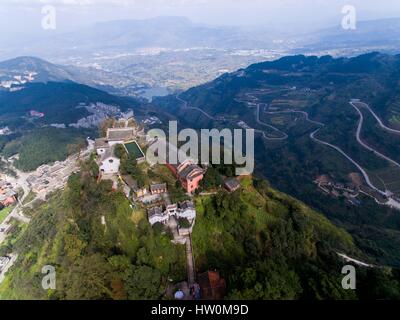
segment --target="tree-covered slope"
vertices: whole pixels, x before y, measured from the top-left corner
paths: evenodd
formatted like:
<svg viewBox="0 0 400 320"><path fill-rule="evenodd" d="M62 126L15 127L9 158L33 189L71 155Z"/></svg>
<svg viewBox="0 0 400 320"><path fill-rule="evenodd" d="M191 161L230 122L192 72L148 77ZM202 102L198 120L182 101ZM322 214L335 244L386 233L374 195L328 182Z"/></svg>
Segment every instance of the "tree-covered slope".
<svg viewBox="0 0 400 320"><path fill-rule="evenodd" d="M157 299L162 297L169 280L178 281L186 276L184 248L171 243L168 235L155 232L147 222L141 210L133 210L122 192L111 192L111 183L103 182L97 183L96 176L98 169L94 161L84 165L82 173L70 177L66 191L52 195L50 200L31 212L33 218L27 230L13 248L20 256L0 290L0 298L28 299ZM57 289L53 291L44 291L41 286L41 270L44 265L53 265L57 271Z"/></svg>
<svg viewBox="0 0 400 320"><path fill-rule="evenodd" d="M336 93L342 95L337 98L336 104L356 97L372 104L373 108L387 122L392 121L392 125L398 126L393 119L398 113L397 99L399 94L400 55L389 55L374 52L350 58L334 58L330 56L317 57L300 55L284 57L280 59L253 64L246 68L224 74L213 81L190 89L180 95L192 106L200 108L213 115L220 115L239 116L247 111L244 105L234 99L241 94L255 89L276 88L275 98L281 98L288 92L282 89L294 88L315 91L327 89L326 94ZM162 106L167 104L169 108L178 109L182 105L168 98L156 98L155 103ZM321 119L333 116L327 113L318 115ZM313 114L318 114L320 110L313 110Z"/></svg>
<svg viewBox="0 0 400 320"><path fill-rule="evenodd" d="M17 91L0 90L0 128L7 126L12 131L12 135L0 135L0 154L5 157L9 157L15 154L20 153L20 160L14 164L23 171L30 171L36 169L39 165L60 160L64 160L69 153L68 147L72 145L84 145L87 137L95 138L98 133L95 121L89 129L81 127L77 128L69 126L88 116L92 115L85 106L100 103L105 105L118 107L122 111L136 108L141 104L137 99L115 96L91 87L69 81L64 82L27 83ZM42 117L33 116L29 113L33 110L44 114ZM95 115L100 118L103 114L99 112ZM89 119L86 124L91 124Z"/></svg>
<svg viewBox="0 0 400 320"><path fill-rule="evenodd" d="M44 124L59 123L70 124L89 114L85 108L77 108L80 103L87 104L101 102L107 104L119 106L123 110L129 107L133 108L138 105L138 102L132 99L128 100L111 95L103 91L84 85L72 82L49 82L45 83L32 83L26 84L22 90L10 92L11 91L0 91L0 125L16 126L17 127L23 123L22 117L27 115L31 109L44 113L46 115L38 121Z"/></svg>
<svg viewBox="0 0 400 320"><path fill-rule="evenodd" d="M247 178L242 181L242 189L232 194L221 193L213 197L203 197L198 200L198 210L200 214L193 235L193 246L196 258L197 268L203 270L220 270L227 280L228 286L228 297L234 299L348 299L379 298L399 298L399 275L397 271L390 271L386 283L381 286L374 281L375 273L386 279L384 273L377 269L357 268L358 283L362 285L362 290L353 291L343 290L341 286L342 275L341 270L346 263L338 258L337 252L345 252L350 255L361 255L350 235L342 229L336 227L320 214L298 201L269 187L265 181L259 180L253 182ZM390 284L393 278L398 279ZM374 293L367 291L372 289Z"/></svg>
<svg viewBox="0 0 400 320"><path fill-rule="evenodd" d="M400 55L388 55L374 52L351 58L334 58L330 56L317 57L300 55L284 57L278 60L258 63L232 73L225 74L213 81L181 93L178 98L174 96L157 98L153 102L168 120L173 114L182 125L196 129L209 128L238 128L244 124L257 130L255 137L255 172L269 180L273 187L298 199L327 216L332 222L350 232L358 246L379 264L400 266L400 218L399 211L388 206L377 204L375 200L362 194L356 199L360 201L354 205L344 197L323 193L314 182L318 176L327 175L337 184L352 185L351 174L361 174L359 169L339 152L314 140L310 135L317 130L316 138L339 147L366 170L374 184L382 190L388 189L399 197L400 169L362 146L355 137L360 116L349 103L350 99L357 98L368 104L386 125L394 129L400 128ZM362 108L364 119L361 137L369 146L398 162L400 152L399 135L390 133L380 128L376 120L366 108ZM286 138L270 126L286 134ZM186 108L182 100L186 101L190 109ZM268 139L261 135L260 131L267 135ZM198 108L208 113L207 117Z"/></svg>
<svg viewBox="0 0 400 320"><path fill-rule="evenodd" d="M15 167L26 172L32 171L44 164L51 163L64 160L69 156L85 148L87 137L97 133L96 130L68 128L62 129L51 127L45 127L34 130L19 137L14 138L3 146L0 145L1 154L7 158L18 153L20 157L14 163Z"/></svg>
<svg viewBox="0 0 400 320"><path fill-rule="evenodd" d="M31 74L32 78L31 79L32 82L42 82L55 81L62 82L68 80L74 80L74 76L70 73L66 67L61 66L53 64L49 62L36 57L23 56L8 60L0 62L0 80L7 79L7 78L11 79L15 76L19 77L18 76Z"/></svg>
<svg viewBox="0 0 400 320"><path fill-rule="evenodd" d="M165 291L169 283L176 283L186 278L184 247L173 245L168 234L160 233L159 228L151 228L143 211L137 208L132 209L123 193L111 191L109 182L96 182L97 167L92 161L83 165L82 173L71 176L65 191L56 194L48 201L31 212L33 218L26 232L9 250L19 253L19 257L0 289L0 298L8 299L165 299ZM242 189L230 195L223 191L214 196L195 197L198 215L193 234L193 247L197 272L218 269L227 282L227 299L351 299L368 297L396 298L399 290L397 273L389 269L385 274L380 269L368 270L358 268L359 280L362 291L346 291L341 288L341 268L346 263L337 257L336 250L355 255L359 254L350 235L334 226L325 218L299 202L270 188L265 182L254 181L249 178L242 181ZM43 290L41 286L42 275L41 270L44 265L51 265L56 268L57 290ZM377 279L385 279L382 284Z"/></svg>

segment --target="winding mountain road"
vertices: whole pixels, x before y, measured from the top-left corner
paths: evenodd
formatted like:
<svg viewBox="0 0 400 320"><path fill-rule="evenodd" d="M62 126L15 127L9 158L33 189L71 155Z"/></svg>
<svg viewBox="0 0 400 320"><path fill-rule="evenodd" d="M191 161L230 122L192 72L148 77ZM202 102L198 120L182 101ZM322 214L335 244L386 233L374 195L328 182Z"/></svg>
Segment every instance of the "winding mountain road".
<svg viewBox="0 0 400 320"><path fill-rule="evenodd" d="M177 100L183 103L183 109L191 110L195 110L201 113L205 116L211 120L216 121L217 119L209 114L203 110L199 108L195 107L192 107L188 106L188 102L185 100L181 98L180 99L180 94L179 94L175 96Z"/></svg>
<svg viewBox="0 0 400 320"><path fill-rule="evenodd" d="M361 107L365 107L374 117L377 121L381 128L391 133L400 134L400 131L390 128L383 124L381 120L373 111L367 104L360 102L355 102L351 101L350 105L355 109L359 116L359 121L357 126L356 137L358 143L363 147L368 150L372 152L377 156L383 159L400 168L400 164L399 163L366 144L361 138L361 133L364 121L364 117L361 111L357 105L358 103ZM383 195L388 196L391 192L388 190L383 191L376 187L371 181L366 171L353 159L348 155L339 147L321 140L315 137L315 134L321 129L318 129L310 134L310 138L319 143L323 144L332 148L339 152L355 165L359 170L362 174L368 186L377 191Z"/></svg>
<svg viewBox="0 0 400 320"><path fill-rule="evenodd" d="M385 130L392 133L396 134L400 134L400 130L397 130L387 127L383 122L370 107L368 104L358 101L357 102L351 101L350 104L354 107L358 108L357 105L358 104L362 107L366 108L373 116L377 121L380 127Z"/></svg>
<svg viewBox="0 0 400 320"><path fill-rule="evenodd" d="M256 122L273 130L283 135L282 137L268 137L266 133L262 130L256 129L252 129L256 132L262 134L263 138L267 140L284 140L288 138L288 135L284 132L280 131L279 129L261 121L259 116L260 112L260 107L261 103L257 103L245 101L244 100L234 99L237 101L241 103L245 103L248 108L252 108L252 103L257 108L256 115ZM221 121L221 119L219 119L209 114L203 110L199 108L195 107L189 107L188 102L181 98L179 94L175 96L178 101L180 101L183 105L182 109L191 110L195 110L201 113L209 119L215 121ZM252 97L253 99L257 99L258 98ZM227 119L222 119L223 121Z"/></svg>
<svg viewBox="0 0 400 320"><path fill-rule="evenodd" d="M309 114L307 112L303 111L296 110L290 109L291 110L277 111L264 111L264 113L269 114L277 114L294 113L299 113L304 115L306 121L316 125L323 126L325 126L326 125L322 123L314 120L312 120L309 118Z"/></svg>
<svg viewBox="0 0 400 320"><path fill-rule="evenodd" d="M260 120L260 114L261 110L260 109L261 103L257 103L256 109L257 107L256 114L256 122L259 124L269 128L275 131L280 133L283 136L281 137L273 137L275 138L263 136L268 140L284 140L288 138L288 135L284 132L275 127L264 122Z"/></svg>
<svg viewBox="0 0 400 320"><path fill-rule="evenodd" d="M400 168L400 164L394 160L386 156L375 149L371 147L364 142L362 141L361 136L362 126L363 128L364 117L360 109L356 106L354 102L350 102L350 105L356 110L359 115L360 118L358 124L356 134L356 138L359 144L379 157L387 161ZM389 132L398 133L400 134L400 131L399 131L386 127L382 122L376 115L368 106L368 110L372 113L377 120L381 127ZM368 105L364 104L362 104L366 106Z"/></svg>
<svg viewBox="0 0 400 320"><path fill-rule="evenodd" d="M310 138L315 142L332 148L341 154L355 166L362 174L368 186L382 194L387 194L374 186L370 179L368 174L365 169L346 153L339 147L337 146L317 138L315 136L321 128L318 128L310 134ZM270 114L293 113L299 113L304 115L307 122L318 125L324 128L325 124L317 121L311 120L308 113L304 111L292 110L286 110L284 111L276 111L270 112L264 111L265 113Z"/></svg>
<svg viewBox="0 0 400 320"><path fill-rule="evenodd" d="M373 184L366 170L362 166L339 147L330 143L319 139L315 136L325 124L311 119L306 111L292 110L274 111L264 111L264 113L269 114L299 113L305 116L305 121L321 127L310 133L310 138L315 142L329 147L335 150L341 154L355 166L360 171L369 187L383 195L389 196L391 192L387 190L383 191L381 190ZM361 138L361 132L364 121L364 117L357 104L361 107L365 107L374 117L382 129L395 134L400 134L400 131L387 127L371 108L367 104L357 101L351 101L350 103L353 108L355 108L360 117L357 128L356 137L358 143L363 147L372 152L377 156L400 168L400 164L382 153L363 142ZM264 122L260 119L261 107L262 104L258 100L252 93L244 93L248 100L244 100L235 98L235 101L245 104L248 108L256 108L255 119L257 123L268 128L280 133L282 137L271 138L266 135L266 132L258 129L254 129L255 132L261 133L266 140L284 140L288 138L288 134ZM194 107L189 107L187 102L177 95L176 98L183 103L185 109L189 109L196 110L212 120L218 120L201 109Z"/></svg>
<svg viewBox="0 0 400 320"><path fill-rule="evenodd" d="M334 149L340 153L347 159L357 167L362 174L368 186L380 193L384 195L387 194L376 187L374 186L369 177L369 176L365 170L353 159L348 155L339 147L319 139L315 137L315 134L321 129L319 128L310 134L310 138L316 142L327 146Z"/></svg>
<svg viewBox="0 0 400 320"><path fill-rule="evenodd" d="M387 196L391 193L387 190L381 190L373 184L366 170L356 161L339 147L337 146L317 138L315 136L321 128L318 128L310 134L310 138L315 142L332 148L344 156L348 160L360 171L369 187L383 195ZM359 144L376 155L388 161L394 165L400 168L400 164L364 143L360 137L364 119L361 111L355 106L353 102L349 103L356 109L360 116L360 120L357 129L356 138ZM299 113L305 115L305 120L313 124L322 127L326 124L313 120L311 120L308 113L304 111L296 110L290 109L292 110L276 111L264 111L264 113L269 114L280 114ZM400 131L392 129L384 125L381 120L371 109L367 104L363 104L373 115L378 122L381 127L386 130L393 133L400 134ZM260 102L257 105L257 123L263 124L259 119L260 109ZM252 96L251 99L253 101L257 99L256 97ZM284 133L286 138L279 138L282 139L286 139L288 134ZM244 101L238 100L241 102L246 102ZM265 125L270 126L264 123Z"/></svg>
<svg viewBox="0 0 400 320"><path fill-rule="evenodd" d="M240 103L244 103L248 109L255 107L256 109L255 115L256 119L255 119L257 123L268 128L274 130L272 131L278 132L283 136L281 137L268 137L264 131L258 129L254 129L255 131L256 132L261 133L266 140L274 141L285 140L288 138L288 135L284 132L273 126L262 121L261 121L260 117L261 109L260 111L261 106L263 103L258 102L258 98L253 95L251 93L247 93L245 94L252 102L247 101L236 98L234 100Z"/></svg>
<svg viewBox="0 0 400 320"><path fill-rule="evenodd" d="M359 115L360 119L357 127L356 138L358 143L362 146L376 155L387 161L400 168L400 164L394 160L384 155L377 150L371 147L362 141L361 136L361 132L363 124L364 118L362 113L356 105L356 103L360 104L368 109L378 122L381 127L386 130L392 133L400 134L400 131L390 128L383 124L381 120L372 110L368 105L360 102L349 102L355 108ZM321 128L319 128L310 134L310 138L314 141L334 149L340 153L354 165L355 165L362 174L368 186L373 189L382 194L387 196L389 193L387 190L383 191L376 187L372 182L368 174L364 168L356 161L352 158L339 147L317 138L315 136ZM268 114L293 113L302 113L305 117L306 121L322 127L326 125L317 121L311 120L308 113L304 111L292 110L287 110L283 111L277 111L273 112L263 111Z"/></svg>

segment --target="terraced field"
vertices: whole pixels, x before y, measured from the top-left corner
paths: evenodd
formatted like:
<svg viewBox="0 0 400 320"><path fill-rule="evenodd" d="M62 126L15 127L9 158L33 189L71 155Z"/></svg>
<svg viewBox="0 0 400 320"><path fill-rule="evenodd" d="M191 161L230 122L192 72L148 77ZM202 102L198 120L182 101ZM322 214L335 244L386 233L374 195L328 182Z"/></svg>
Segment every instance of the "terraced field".
<svg viewBox="0 0 400 320"><path fill-rule="evenodd" d="M387 168L374 171L371 172L371 178L376 184L385 189L389 190L393 193L398 197L400 197L400 170L398 167L392 166Z"/></svg>
<svg viewBox="0 0 400 320"><path fill-rule="evenodd" d="M392 102L389 107L388 110L388 118L389 124L395 128L400 128L400 99L396 99L398 100Z"/></svg>

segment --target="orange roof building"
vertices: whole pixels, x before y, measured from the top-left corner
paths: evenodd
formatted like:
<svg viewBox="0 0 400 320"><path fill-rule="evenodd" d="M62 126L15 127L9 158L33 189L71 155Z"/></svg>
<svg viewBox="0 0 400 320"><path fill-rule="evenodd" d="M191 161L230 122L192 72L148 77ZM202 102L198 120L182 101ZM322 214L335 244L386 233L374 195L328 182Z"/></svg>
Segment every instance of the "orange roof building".
<svg viewBox="0 0 400 320"><path fill-rule="evenodd" d="M221 300L224 298L226 291L226 283L224 279L220 277L219 272L215 271L209 271L199 275L197 281L201 289L201 300Z"/></svg>

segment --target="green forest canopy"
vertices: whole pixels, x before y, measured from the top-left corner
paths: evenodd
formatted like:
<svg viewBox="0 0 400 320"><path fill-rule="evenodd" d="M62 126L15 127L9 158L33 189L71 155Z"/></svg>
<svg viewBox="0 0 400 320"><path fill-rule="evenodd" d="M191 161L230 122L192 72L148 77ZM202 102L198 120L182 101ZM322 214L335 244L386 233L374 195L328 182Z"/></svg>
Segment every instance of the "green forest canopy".
<svg viewBox="0 0 400 320"><path fill-rule="evenodd" d="M172 244L169 235L152 228L143 214L132 208L122 192L111 191L111 181L96 182L98 168L93 159L83 165L81 173L72 175L65 190L54 194L52 198L32 212L33 219L22 237L9 249L20 254L6 281L0 287L0 298L36 299L163 299L168 284L186 280L185 247ZM325 218L294 199L271 189L265 181L246 179L242 182L242 188L231 195L223 190L214 196L196 197L195 201L198 214L193 235L193 246L197 272L217 269L227 281L227 298L234 299L346 299L369 298L399 298L399 271L387 268L357 268L358 289L354 291L341 289L341 269L345 262L340 260L335 251L342 251L356 257L359 253L348 233L334 226ZM41 267L49 264L55 266L57 271L57 290L44 291L41 287ZM101 223L103 216L106 224Z"/></svg>

